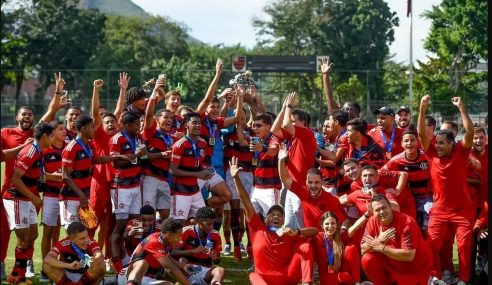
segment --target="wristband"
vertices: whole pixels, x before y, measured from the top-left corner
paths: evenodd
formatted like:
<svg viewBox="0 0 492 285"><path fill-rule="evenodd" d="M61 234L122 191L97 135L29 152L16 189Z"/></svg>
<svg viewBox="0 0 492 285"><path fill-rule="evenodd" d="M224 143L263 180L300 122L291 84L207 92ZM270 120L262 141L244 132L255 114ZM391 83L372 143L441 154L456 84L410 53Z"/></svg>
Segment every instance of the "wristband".
<svg viewBox="0 0 492 285"><path fill-rule="evenodd" d="M150 97L150 99L155 99L157 97L157 93L155 89L154 89Z"/></svg>

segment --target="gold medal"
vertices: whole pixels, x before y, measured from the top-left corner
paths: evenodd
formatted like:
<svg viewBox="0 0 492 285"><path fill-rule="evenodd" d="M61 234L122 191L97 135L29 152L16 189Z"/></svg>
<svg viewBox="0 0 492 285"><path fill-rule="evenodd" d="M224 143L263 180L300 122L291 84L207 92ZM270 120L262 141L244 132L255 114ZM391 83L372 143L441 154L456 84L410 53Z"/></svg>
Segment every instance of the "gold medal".
<svg viewBox="0 0 492 285"><path fill-rule="evenodd" d="M209 140L209 145L211 146L215 145L215 138L214 137L210 137Z"/></svg>
<svg viewBox="0 0 492 285"><path fill-rule="evenodd" d="M386 157L388 160L391 159L391 152L386 152Z"/></svg>
<svg viewBox="0 0 492 285"><path fill-rule="evenodd" d="M252 165L255 166L256 166L258 162L256 157L253 157L252 160Z"/></svg>

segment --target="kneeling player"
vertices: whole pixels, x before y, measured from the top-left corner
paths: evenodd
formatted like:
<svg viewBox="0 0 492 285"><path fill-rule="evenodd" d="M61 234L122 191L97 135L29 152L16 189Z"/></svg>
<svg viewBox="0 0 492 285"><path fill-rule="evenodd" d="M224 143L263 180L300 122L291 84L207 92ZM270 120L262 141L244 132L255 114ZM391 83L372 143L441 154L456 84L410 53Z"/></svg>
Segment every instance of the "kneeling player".
<svg viewBox="0 0 492 285"><path fill-rule="evenodd" d="M73 222L68 226L67 231L68 237L56 243L51 250L43 260L43 271L48 277L52 281L58 285L89 284L99 284L103 279L105 272L105 268L104 259L99 246L96 241L90 238L88 232L87 228L78 222Z"/></svg>

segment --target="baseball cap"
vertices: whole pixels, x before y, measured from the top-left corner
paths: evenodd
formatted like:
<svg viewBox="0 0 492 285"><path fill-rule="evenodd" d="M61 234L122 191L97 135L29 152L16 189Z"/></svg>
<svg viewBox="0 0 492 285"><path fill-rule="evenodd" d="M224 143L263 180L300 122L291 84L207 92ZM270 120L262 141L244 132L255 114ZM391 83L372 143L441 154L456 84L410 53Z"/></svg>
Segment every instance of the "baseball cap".
<svg viewBox="0 0 492 285"><path fill-rule="evenodd" d="M409 113L410 113L410 108L407 106L403 105L401 106L397 109L396 114L397 114L401 111L405 111Z"/></svg>
<svg viewBox="0 0 492 285"><path fill-rule="evenodd" d="M391 108L384 106L379 109L374 111L373 114L376 115L381 114L394 116L395 114L395 113Z"/></svg>
<svg viewBox="0 0 492 285"><path fill-rule="evenodd" d="M270 208L267 213L268 216L271 212L277 210L275 211L280 211L282 214L282 216L285 216L284 210L282 206L277 204L270 207Z"/></svg>

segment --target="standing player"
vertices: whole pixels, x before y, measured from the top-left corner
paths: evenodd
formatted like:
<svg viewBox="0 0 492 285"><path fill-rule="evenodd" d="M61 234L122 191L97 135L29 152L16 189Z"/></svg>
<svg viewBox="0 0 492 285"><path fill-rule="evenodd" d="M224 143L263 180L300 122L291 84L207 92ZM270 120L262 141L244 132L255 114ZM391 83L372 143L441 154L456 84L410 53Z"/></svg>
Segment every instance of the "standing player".
<svg viewBox="0 0 492 285"><path fill-rule="evenodd" d="M183 121L186 128L187 134L173 145L170 168L174 179L173 184L172 195L171 212L170 216L185 225L189 218L193 218L197 210L205 205L204 201L197 183L198 178L205 180L210 179L213 174L206 167L204 163L205 156L206 142L200 138L201 120L199 113L189 113L184 116Z"/></svg>
<svg viewBox="0 0 492 285"><path fill-rule="evenodd" d="M437 132L435 145L431 145L425 131L424 118L430 99L430 95L424 95L421 100L418 123L418 132L420 141L430 163L431 176L434 192L434 204L430 216L428 232L431 239L434 256L434 265L432 269L436 271L437 277L441 279L441 270L439 254L444 239L450 226L456 229L456 237L458 249L460 285L469 282L470 274L470 267L471 248L473 241L473 223L474 211L466 183L468 157L473 141L473 124L460 98L452 97L452 104L457 107L460 112L463 124L466 132L463 140L457 143L451 130L442 130Z"/></svg>
<svg viewBox="0 0 492 285"><path fill-rule="evenodd" d="M52 282L62 285L87 284L99 284L104 277L105 272L104 259L99 246L96 241L89 237L88 231L83 225L78 222L73 222L67 228L67 233L68 237L56 243L51 250L43 260L43 273L44 271Z"/></svg>
<svg viewBox="0 0 492 285"><path fill-rule="evenodd" d="M374 128L368 132L368 135L373 138L375 143L385 150L385 159L386 161L397 154L403 151L401 144L403 129L398 128L394 123L395 119L395 115L394 111L390 108L385 106L373 112L377 117L377 128Z"/></svg>
<svg viewBox="0 0 492 285"><path fill-rule="evenodd" d="M7 277L7 281L14 284L21 283L26 281L26 275L27 261L33 257L33 245L38 235L37 224L37 209L40 209L43 203L39 196L38 187L38 182L45 182L48 180L59 180L61 176L49 174L45 172L44 163L42 156L42 151L52 145L53 141L53 131L56 127L45 122L41 122L34 127L34 142L28 145L22 149L16 159L10 187L3 194L3 201L10 230L14 230L17 237L17 244L15 250L15 265L11 274Z"/></svg>
<svg viewBox="0 0 492 285"><path fill-rule="evenodd" d="M396 125L398 128L404 130L402 131L411 130L416 131L416 127L415 126L411 121L411 115L410 108L404 105L401 105L397 110L395 114L395 119Z"/></svg>
<svg viewBox="0 0 492 285"><path fill-rule="evenodd" d="M360 119L351 119L347 124L347 135L348 145L344 146L344 159L350 158L354 158L358 160L361 165L371 164L377 167L381 167L385 163L386 159L385 152L374 140L374 139L366 134L367 124L364 120Z"/></svg>

